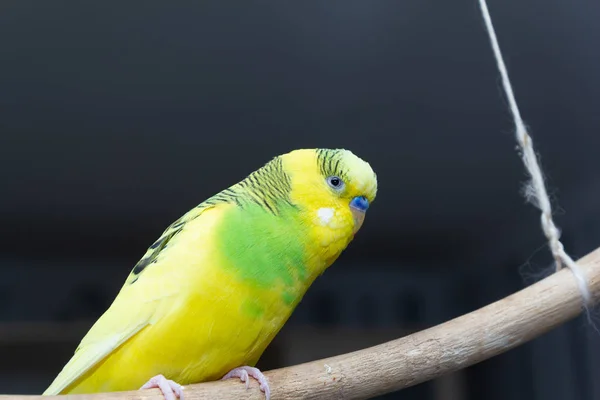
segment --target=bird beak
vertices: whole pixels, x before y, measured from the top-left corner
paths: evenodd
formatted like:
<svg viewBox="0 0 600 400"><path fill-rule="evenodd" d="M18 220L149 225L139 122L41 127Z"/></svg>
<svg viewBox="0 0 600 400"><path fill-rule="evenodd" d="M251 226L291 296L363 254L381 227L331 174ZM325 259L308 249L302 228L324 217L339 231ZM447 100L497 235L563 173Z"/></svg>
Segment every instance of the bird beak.
<svg viewBox="0 0 600 400"><path fill-rule="evenodd" d="M354 223L353 235L354 234L356 234L363 224L366 213L353 207L351 207L351 212L353 217Z"/></svg>
<svg viewBox="0 0 600 400"><path fill-rule="evenodd" d="M353 234L356 234L361 227L364 221L365 217L369 204L368 200L364 197L355 197L350 203L350 208L354 221L354 225Z"/></svg>

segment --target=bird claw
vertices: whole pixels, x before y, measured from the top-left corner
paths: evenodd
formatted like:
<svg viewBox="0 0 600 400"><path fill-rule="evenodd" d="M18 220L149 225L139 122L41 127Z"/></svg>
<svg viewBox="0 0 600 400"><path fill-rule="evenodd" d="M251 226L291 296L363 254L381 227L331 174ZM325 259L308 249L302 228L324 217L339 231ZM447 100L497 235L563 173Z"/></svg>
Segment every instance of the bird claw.
<svg viewBox="0 0 600 400"><path fill-rule="evenodd" d="M245 366L241 366L243 367L236 368L227 373L222 379L223 380L232 378L237 377L243 382L244 382L247 389L249 388L249 376L257 380L259 384L260 390L265 393L266 400L270 400L270 388L268 382L266 378L259 369L253 367Z"/></svg>
<svg viewBox="0 0 600 400"><path fill-rule="evenodd" d="M152 378L139 389L159 388L163 394L166 400L176 400L177 397L179 400L183 400L183 387L177 383L171 380L167 380L163 375L157 375Z"/></svg>

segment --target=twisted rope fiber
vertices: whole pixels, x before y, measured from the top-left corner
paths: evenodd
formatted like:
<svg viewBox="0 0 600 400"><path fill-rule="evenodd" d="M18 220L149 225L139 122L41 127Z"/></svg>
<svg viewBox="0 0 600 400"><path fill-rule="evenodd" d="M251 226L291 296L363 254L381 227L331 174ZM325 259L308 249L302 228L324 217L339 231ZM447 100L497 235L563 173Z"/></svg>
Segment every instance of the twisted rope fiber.
<svg viewBox="0 0 600 400"><path fill-rule="evenodd" d="M486 0L479 0L482 14L496 61L515 126L515 135L521 150L521 157L526 168L531 177L526 189L527 200L531 202L541 210L541 223L542 229L549 243L550 248L555 261L556 271L563 269L563 263L568 267L575 277L579 290L583 299L583 303L589 322L593 325L588 307L592 302L592 297L586 280L579 267L566 252L563 245L559 240L560 232L552 218L552 211L543 176L534 150L532 138L528 134L514 95L513 90L499 45L487 5Z"/></svg>

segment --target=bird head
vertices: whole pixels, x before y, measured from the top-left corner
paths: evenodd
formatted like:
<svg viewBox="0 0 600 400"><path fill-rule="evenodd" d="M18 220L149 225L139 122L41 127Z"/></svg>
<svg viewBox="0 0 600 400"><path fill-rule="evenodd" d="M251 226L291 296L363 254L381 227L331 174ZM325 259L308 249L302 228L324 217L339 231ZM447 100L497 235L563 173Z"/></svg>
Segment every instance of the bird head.
<svg viewBox="0 0 600 400"><path fill-rule="evenodd" d="M306 211L310 213L310 218L316 225L329 228L334 231L350 230L353 237L363 224L367 210L376 197L377 189L377 177L370 165L350 151L343 149L303 149L294 151L282 156L284 163L292 178L292 198L294 202L304 207Z"/></svg>

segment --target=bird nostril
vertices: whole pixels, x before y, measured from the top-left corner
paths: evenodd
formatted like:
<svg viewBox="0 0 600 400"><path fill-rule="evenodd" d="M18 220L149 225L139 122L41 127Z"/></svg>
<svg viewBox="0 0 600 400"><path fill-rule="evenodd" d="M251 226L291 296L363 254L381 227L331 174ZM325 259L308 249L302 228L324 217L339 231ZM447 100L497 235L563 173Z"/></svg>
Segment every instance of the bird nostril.
<svg viewBox="0 0 600 400"><path fill-rule="evenodd" d="M364 196L356 196L358 197L354 197L350 203L350 206L357 209L362 211L366 211L369 207L369 203L366 197Z"/></svg>

